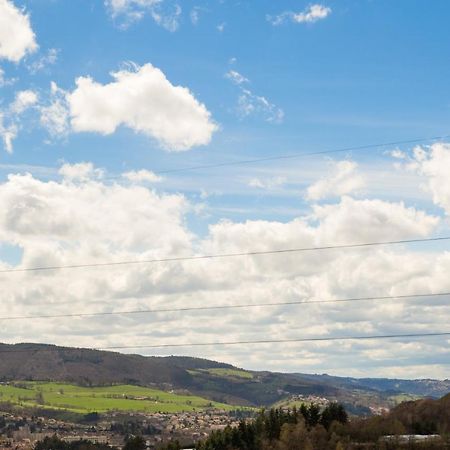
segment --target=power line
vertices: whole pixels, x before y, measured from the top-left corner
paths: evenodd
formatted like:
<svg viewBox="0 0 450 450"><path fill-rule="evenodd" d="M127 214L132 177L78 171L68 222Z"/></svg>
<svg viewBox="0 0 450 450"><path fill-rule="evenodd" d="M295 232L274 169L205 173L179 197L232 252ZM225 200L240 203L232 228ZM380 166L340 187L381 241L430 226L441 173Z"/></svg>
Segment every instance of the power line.
<svg viewBox="0 0 450 450"><path fill-rule="evenodd" d="M294 248L260 251L256 251L233 253L214 254L206 255L178 257L171 257L159 259L139 260L135 260L99 263L93 263L53 266L47 266L24 268L5 269L0 270L0 274L9 273L45 271L67 269L74 269L94 267L119 266L145 264L171 262L179 262L193 260L200 260L238 257L293 253L341 249L361 248L366 247L395 245L400 244L407 244L429 242L446 241L450 240L450 236L426 238L379 242L359 243L353 244L333 245L317 247L312 247Z"/></svg>
<svg viewBox="0 0 450 450"><path fill-rule="evenodd" d="M178 348L187 347L225 346L246 345L254 345L284 343L299 343L318 342L341 341L377 340L396 339L407 339L437 337L450 337L450 332L443 332L417 333L395 334L373 335L339 336L323 337L308 337L302 338L280 339L249 340L231 341L205 342L182 343L166 344L155 344L112 346L89 348L77 348L76 350L108 351L117 350L146 349ZM36 348L21 348L4 350L0 348L0 353L58 352L68 350L73 350L73 348L63 347L52 347ZM15 344L18 345L34 345L32 344ZM13 344L1 344L4 345L15 345Z"/></svg>
<svg viewBox="0 0 450 450"><path fill-rule="evenodd" d="M97 348L95 350L110 350L133 349L169 348L185 347L212 346L256 345L259 344L284 343L317 342L330 341L368 340L404 338L438 337L450 336L450 332L435 332L433 333L417 333L397 334L375 335L345 336L321 337L298 338L290 339L245 340L239 341L200 342L190 343L164 344L135 345L133 346L112 346Z"/></svg>
<svg viewBox="0 0 450 450"><path fill-rule="evenodd" d="M49 347L31 348L17 348L4 350L0 348L0 353L14 353L63 352L67 350L86 350L101 351L124 350L162 348L197 347L206 347L211 346L220 347L238 345L284 344L306 342L321 342L344 341L359 341L385 339L395 339L441 337L450 336L450 331L440 331L442 332L424 333L386 334L351 336L308 337L304 338L284 339L269 339L253 340L231 341L205 342L197 342L170 344L116 345L102 347L82 348L50 346L50 344L37 344L42 346L49 345ZM8 345L12 346L17 345L36 345L23 343L24 344L0 344L4 346Z"/></svg>
<svg viewBox="0 0 450 450"><path fill-rule="evenodd" d="M369 144L358 146L353 146L336 149L302 153L296 153L281 155L276 155L259 158L226 162L200 165L194 166L184 167L176 169L169 169L154 171L152 172L158 175L197 170L226 167L229 166L248 165L263 162L278 160L283 160L337 153L341 153L345 152L375 148L386 146L392 146L406 144L411 144L435 140L440 140L449 139L450 135L444 135L425 138L421 138L388 142ZM122 176L112 176L103 178L105 180L119 179L124 177Z"/></svg>
<svg viewBox="0 0 450 450"><path fill-rule="evenodd" d="M334 149L312 152L299 152L288 154L267 156L267 157L217 163L199 165L170 169L164 169L151 172L157 175L163 175L173 173L207 169L218 168L230 166L247 165L263 162L278 160L283 160L322 155L377 148L385 146L391 146L409 144L415 144L429 141L450 139L450 135L440 135L442 136L425 137L413 139L402 140L380 143L376 143L357 146L352 146ZM122 175L111 176L100 178L100 180L116 180L126 178ZM52 167L52 169L56 170L60 169L57 167Z"/></svg>
<svg viewBox="0 0 450 450"><path fill-rule="evenodd" d="M356 302L381 301L397 299L414 299L428 297L439 297L450 296L450 292L445 292L441 293L415 294L406 295L388 296L363 297L336 299L331 299L312 301L294 301L278 302L252 303L229 305L203 306L193 307L149 309L103 312L81 313L54 314L48 315L9 316L0 317L0 321L15 320L29 320L42 319L65 318L113 316L160 313L173 312L184 312L208 310L243 309L261 307L270 307L298 305L312 306L318 304L326 304Z"/></svg>

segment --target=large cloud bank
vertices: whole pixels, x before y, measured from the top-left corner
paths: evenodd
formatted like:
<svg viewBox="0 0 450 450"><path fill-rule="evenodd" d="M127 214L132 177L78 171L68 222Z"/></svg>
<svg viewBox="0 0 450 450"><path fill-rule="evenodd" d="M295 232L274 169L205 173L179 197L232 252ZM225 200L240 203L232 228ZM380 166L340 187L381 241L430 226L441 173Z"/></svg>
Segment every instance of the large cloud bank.
<svg viewBox="0 0 450 450"><path fill-rule="evenodd" d="M187 225L189 214L195 213L195 205L182 195L167 194L142 185L141 177L128 177L125 184L102 182L102 172L89 163L61 167L61 180L44 182L27 175L12 175L0 187L0 233L2 246L12 247L21 254L17 267L2 262L3 268L77 264L228 252L288 248L432 236L443 220L402 203L344 196L338 202L312 207L311 213L286 222L254 220L244 222L222 221L211 224L205 237L194 234ZM395 295L449 291L450 253L444 249L425 251L426 247L391 246L367 249L339 250L253 257L147 264L47 272L2 274L4 310L13 315L74 312L105 312L131 309L290 301L295 300L309 301L360 296ZM2 336L5 341L32 341L63 342L68 345L101 346L259 339L263 336L274 339L361 334L377 334L445 330L450 309L445 299L426 297L412 301L403 299L354 303L255 308L244 314L242 310L228 310L224 312L166 313L60 320L11 321L4 323ZM381 342L371 341L225 347L183 348L181 352L229 361L246 367L302 371L330 371L357 375L424 376L432 365L435 376L443 376L449 355L447 341L439 337L426 340ZM156 353L175 353L175 348Z"/></svg>

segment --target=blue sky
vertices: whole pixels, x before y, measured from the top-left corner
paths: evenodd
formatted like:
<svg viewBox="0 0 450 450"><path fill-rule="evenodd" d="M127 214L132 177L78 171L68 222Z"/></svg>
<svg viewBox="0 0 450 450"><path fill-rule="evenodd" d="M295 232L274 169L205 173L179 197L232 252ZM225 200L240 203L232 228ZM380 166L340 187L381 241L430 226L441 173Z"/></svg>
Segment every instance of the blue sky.
<svg viewBox="0 0 450 450"><path fill-rule="evenodd" d="M149 14L122 30L123 17L112 19L102 1L76 1L72 2L35 0L17 4L27 8L40 50L28 57L29 64L45 55L50 48L59 50L56 63L35 74L28 73L27 63L1 63L7 76L20 78L14 85L2 89L3 102L8 101L18 89L36 89L45 92L53 80L65 90L73 90L76 77L89 76L103 84L111 81L109 73L117 70L123 62L132 61L140 65L150 63L161 69L172 83L188 87L206 106L221 129L213 138L208 148L199 148L182 155L167 155L160 151L156 143L123 129L105 139L91 134L71 135L67 142L44 145L45 134L36 129L27 130L16 139L13 156L3 155L4 162L55 165L59 159L74 161L87 159L112 171L118 171L124 163L130 167L155 169L182 166L198 160L223 160L250 155L279 154L309 150L318 150L369 143L446 134L450 113L448 77L450 66L443 44L450 38L446 21L448 4L441 2L431 8L423 2L343 1L328 3L333 12L326 18L315 23L271 25L265 16L306 9L309 3L263 1L183 2L177 31L171 32L156 24ZM270 124L258 117L237 118L234 112L239 91L224 76L232 68L251 80L251 89L284 111L284 120L279 124ZM193 25L189 16L195 7L198 12L198 24ZM219 24L225 24L223 32L216 30ZM173 3L164 7L170 14ZM229 65L230 58L236 58L235 64Z"/></svg>
<svg viewBox="0 0 450 450"><path fill-rule="evenodd" d="M370 149L310 157L160 174L167 170L296 153L305 153L450 134L449 2L346 0L312 3L300 1L177 0L0 0L0 19L9 25L0 36L0 201L4 206L0 221L0 266L7 268L219 252L427 237L449 233L450 195L450 147L444 139ZM13 311L40 311L45 305L62 312L71 303L87 310L113 310L171 301L181 305L191 302L257 301L263 293L271 298L305 296L309 298L399 294L450 290L440 273L449 262L447 243L377 252L359 262L344 254L320 257L314 274L308 261L288 261L274 267L254 261L245 276L234 263L192 269L184 266L115 273L70 278L74 292L62 293L66 274L25 279L20 291L11 284L7 301ZM269 362L258 352L251 356L243 350L195 353L257 368L369 375L391 373L390 356L370 346L348 350L372 362L355 367L345 357L329 360L323 348L310 347L299 357L293 348ZM430 299L430 314L403 304L374 310L375 323L371 323L363 309L315 312L316 327L304 332L323 335L380 332L410 325L420 330L444 327L431 311L436 305ZM119 338L125 324L119 321L111 335L103 322L83 331L40 322L34 327L5 331L0 341L41 340L56 343L66 340L88 346L135 342L132 335ZM238 329L235 315L223 324L223 336L289 335L296 317L307 324L312 320L283 310L278 315L261 311ZM428 344L406 342L397 376L444 376L447 343L437 342L440 361L424 361ZM161 318L160 329L151 331L137 319L140 339L178 339L171 322ZM220 339L208 330L184 333L187 340ZM183 327L191 331L193 322L184 317ZM290 270L299 262L298 274Z"/></svg>

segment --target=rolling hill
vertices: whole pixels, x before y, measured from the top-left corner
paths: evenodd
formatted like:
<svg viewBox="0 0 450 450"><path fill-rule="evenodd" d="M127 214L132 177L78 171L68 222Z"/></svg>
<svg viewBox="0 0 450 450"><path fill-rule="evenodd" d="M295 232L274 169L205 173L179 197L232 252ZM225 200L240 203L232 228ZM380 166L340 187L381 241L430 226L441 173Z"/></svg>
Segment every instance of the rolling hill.
<svg viewBox="0 0 450 450"><path fill-rule="evenodd" d="M333 377L325 375L292 374L244 370L228 364L196 358L174 356L170 357L149 357L86 349L60 347L42 344L27 344L0 344L0 382L27 381L41 381L63 383L85 387L106 387L116 385L138 386L165 391L172 391L178 395L191 394L215 402L239 406L268 406L294 398L300 395L306 396L310 395L324 397L344 403L351 412L360 413L369 413L368 406L391 407L401 400L427 396L438 397L450 391L450 381L416 380L362 379Z"/></svg>

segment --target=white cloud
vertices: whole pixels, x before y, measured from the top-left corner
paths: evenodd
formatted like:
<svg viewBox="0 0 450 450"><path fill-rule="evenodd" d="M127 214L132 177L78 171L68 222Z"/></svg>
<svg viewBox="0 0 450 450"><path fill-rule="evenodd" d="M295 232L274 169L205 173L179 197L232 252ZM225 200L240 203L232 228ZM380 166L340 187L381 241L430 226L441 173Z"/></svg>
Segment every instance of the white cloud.
<svg viewBox="0 0 450 450"><path fill-rule="evenodd" d="M234 83L234 84L239 85L244 83L248 83L249 81L248 79L238 72L234 70L229 70L225 75L225 77Z"/></svg>
<svg viewBox="0 0 450 450"><path fill-rule="evenodd" d="M95 132L107 135L113 133L119 126L124 125L135 131L153 137L166 149L172 151L184 151L196 146L208 144L218 127L211 119L211 115L204 105L197 101L191 92L185 87L172 85L162 71L150 64L131 70L123 70L111 74L115 81L108 84L101 84L88 77L81 77L76 80L77 88L68 95L72 129L77 132Z"/></svg>
<svg viewBox="0 0 450 450"><path fill-rule="evenodd" d="M378 200L357 200L347 196L341 199L340 203L320 206L316 204L313 209L313 217L319 220L320 224L319 234L322 242L338 240L340 242L369 242L375 240L406 239L414 237L423 237L428 235L435 229L439 222L438 218L417 210L411 207L406 207L403 203L389 202Z"/></svg>
<svg viewBox="0 0 450 450"><path fill-rule="evenodd" d="M161 258L171 256L304 247L427 236L440 224L438 219L401 203L343 198L336 204L316 207L311 216L300 216L287 222L254 220L242 222L219 221L211 225L206 236L196 236L188 228L187 214L196 209L181 195L157 193L155 189L133 184L106 183L96 175L97 170L90 162L62 167L63 180L44 182L27 175L12 175L0 185L0 240L19 247L24 254L18 266L6 261L0 262L1 267L24 267ZM450 252L440 249L428 251L400 246L329 251L96 268L87 270L16 274L2 277L3 307L10 315L39 314L44 307L56 313L80 311L103 312L118 310L227 304L305 300L400 294L449 290ZM275 339L315 336L388 333L446 329L450 308L447 301L425 298L412 302L405 300L265 308L220 312L220 327L206 326L218 317L211 312L101 317L65 320L61 319L5 323L2 329L2 341L40 341L82 346L128 345L153 343L203 342L259 339L268 335ZM447 342L435 338L428 341L403 343L371 342L252 346L191 349L183 348L182 353L224 360L246 367L278 370L348 372L373 375L386 372L401 359L403 366L414 367L409 377L425 374L426 358L448 358ZM435 360L434 373L444 373L444 365ZM267 353L278 355L267 360ZM173 353L173 348L159 353Z"/></svg>
<svg viewBox="0 0 450 450"><path fill-rule="evenodd" d="M16 93L15 99L10 106L10 110L13 114L18 115L22 114L25 111L36 104L38 101L38 96L36 92L31 90L23 90L25 91L20 91Z"/></svg>
<svg viewBox="0 0 450 450"><path fill-rule="evenodd" d="M104 171L101 169L94 168L94 165L90 162L79 163L71 164L67 163L62 165L58 172L62 176L64 180L69 181L79 181L84 182L89 180L103 177Z"/></svg>
<svg viewBox="0 0 450 450"><path fill-rule="evenodd" d="M5 114L0 111L0 136L3 142L5 148L8 153L12 153L13 149L13 140L17 137L18 129L17 125L15 123L11 123L7 124L5 118Z"/></svg>
<svg viewBox="0 0 450 450"><path fill-rule="evenodd" d="M400 159L407 159L407 154L404 152L398 149L396 149L392 151L391 150L390 154L393 158Z"/></svg>
<svg viewBox="0 0 450 450"><path fill-rule="evenodd" d="M52 48L47 51L47 53L42 56L28 65L28 70L33 74L41 71L47 69L50 65L54 65L57 61L59 52L59 49Z"/></svg>
<svg viewBox="0 0 450 450"><path fill-rule="evenodd" d="M176 31L179 25L179 21L182 11L180 5L176 4L167 6L165 0L105 0L105 4L113 18L121 18L125 21L121 22L121 26L126 28L132 23L140 20L148 13L157 24L165 28L169 31Z"/></svg>
<svg viewBox="0 0 450 450"><path fill-rule="evenodd" d="M141 169L142 170L134 171L130 171L122 174L123 177L135 183L144 182L149 182L153 183L162 181L163 179L162 177L149 170Z"/></svg>
<svg viewBox="0 0 450 450"><path fill-rule="evenodd" d="M40 112L40 123L49 133L53 137L64 137L70 132L69 113L69 106L67 100L67 93L57 86L56 82L51 82L51 86L49 102L40 106L39 110Z"/></svg>
<svg viewBox="0 0 450 450"><path fill-rule="evenodd" d="M152 8L160 4L164 0L105 0L105 4L110 10L113 16L116 16L122 14L127 14L144 10Z"/></svg>
<svg viewBox="0 0 450 450"><path fill-rule="evenodd" d="M190 13L190 18L193 25L197 25L199 21L200 17L199 12L199 8L193 8Z"/></svg>
<svg viewBox="0 0 450 450"><path fill-rule="evenodd" d="M288 20L295 23L313 23L324 19L330 15L332 11L331 8L318 4L314 4L307 7L304 11L296 13L291 11L284 12L279 15L275 16L267 16L267 20L273 25L280 25Z"/></svg>
<svg viewBox="0 0 450 450"><path fill-rule="evenodd" d="M263 180L259 178L253 178L248 182L248 186L261 189L270 190L278 187L282 185L286 182L286 178L284 177L274 177L267 179Z"/></svg>
<svg viewBox="0 0 450 450"><path fill-rule="evenodd" d="M151 13L152 17L157 24L163 27L169 31L173 32L177 30L179 26L179 20L182 12L182 8L177 4L175 4L171 12L162 12L155 9L152 9Z"/></svg>
<svg viewBox="0 0 450 450"><path fill-rule="evenodd" d="M13 140L16 138L21 127L21 117L27 110L36 105L38 101L38 97L37 93L31 90L25 90L16 92L14 101L4 110L0 110L0 137L2 140L5 148L8 153L12 153L13 149Z"/></svg>
<svg viewBox="0 0 450 450"><path fill-rule="evenodd" d="M237 109L239 117L243 118L254 115L263 117L265 121L272 123L281 123L284 118L284 111L268 100L265 97L254 94L250 89L242 89L241 93L238 99L238 104Z"/></svg>
<svg viewBox="0 0 450 450"><path fill-rule="evenodd" d="M11 79L6 77L5 74L4 70L0 67L0 88L3 87L13 85L16 81L16 79Z"/></svg>
<svg viewBox="0 0 450 450"><path fill-rule="evenodd" d="M332 197L339 197L363 188L365 184L364 179L357 171L358 165L354 161L343 160L333 164L332 172L327 176L317 181L307 188L306 198L310 200L319 200Z"/></svg>
<svg viewBox="0 0 450 450"><path fill-rule="evenodd" d="M217 28L218 32L223 33L225 29L226 25L227 24L223 22L223 23L218 24L216 28Z"/></svg>
<svg viewBox="0 0 450 450"><path fill-rule="evenodd" d="M450 144L444 143L435 143L428 150L417 146L414 150L413 158L408 161L407 168L410 170L415 171L426 177L427 182L426 187L427 191L431 193L434 203L444 209L447 215L450 215Z"/></svg>
<svg viewBox="0 0 450 450"><path fill-rule="evenodd" d="M250 80L237 71L235 70L229 70L225 75L225 77L238 87L240 91L236 110L239 117L244 118L250 116L257 116L261 117L266 121L272 123L281 123L284 118L284 111L264 97L255 94L249 89L242 85L250 83Z"/></svg>
<svg viewBox="0 0 450 450"><path fill-rule="evenodd" d="M29 16L15 6L13 2L9 0L0 0L0 59L6 59L14 62L18 62L28 54L34 52L38 47L36 42L35 35L31 27Z"/></svg>

